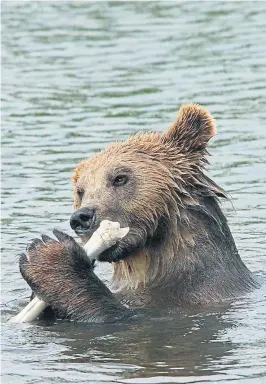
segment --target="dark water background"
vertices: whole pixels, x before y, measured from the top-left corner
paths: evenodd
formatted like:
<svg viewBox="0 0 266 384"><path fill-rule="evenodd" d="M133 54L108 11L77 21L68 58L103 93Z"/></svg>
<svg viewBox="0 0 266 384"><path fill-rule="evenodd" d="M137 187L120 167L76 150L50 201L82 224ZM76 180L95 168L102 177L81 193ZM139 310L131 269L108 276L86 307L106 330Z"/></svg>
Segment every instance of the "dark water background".
<svg viewBox="0 0 266 384"><path fill-rule="evenodd" d="M128 2L98 3L71 2L2 2L2 290L2 383L34 383L197 383L238 381L242 383L266 383L266 288L265 280L266 186L266 2ZM141 129L163 130L174 119L181 103L195 102L205 105L216 118L219 134L211 143L211 176L231 194L234 203L224 206L241 255L247 266L264 280L262 288L243 298L228 304L201 310L157 313L152 321L132 326L86 326L78 324L34 324L12 325L5 322L25 305L30 291L18 272L18 255L34 235L49 230L68 219L72 211L72 188L70 180L73 169L78 162L106 146L110 141L122 139ZM103 269L98 272L105 280L109 272Z"/></svg>

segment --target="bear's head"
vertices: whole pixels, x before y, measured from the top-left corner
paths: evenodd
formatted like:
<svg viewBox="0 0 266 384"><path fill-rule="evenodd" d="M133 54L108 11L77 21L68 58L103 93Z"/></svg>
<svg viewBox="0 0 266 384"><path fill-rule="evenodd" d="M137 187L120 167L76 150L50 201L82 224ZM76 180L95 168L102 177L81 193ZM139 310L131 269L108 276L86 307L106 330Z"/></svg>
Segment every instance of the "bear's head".
<svg viewBox="0 0 266 384"><path fill-rule="evenodd" d="M165 133L154 132L137 134L122 142L114 143L103 151L79 164L76 169L73 177L75 193L74 204L76 210L71 218L71 226L85 243L103 220L118 221L122 227L129 227L130 231L119 243L103 253L98 260L113 262L122 261L127 262L128 269L144 269L136 266L137 261L145 259L147 268L149 263L158 264L160 259L151 261L153 254L163 247L173 256L177 249L186 243L192 245L194 240L188 224L189 218L188 212L191 207L200 206L202 196L216 196L223 195L223 191L203 173L204 166L208 163L206 158L208 141L216 134L215 123L208 111L197 105L186 105L181 108L176 120ZM168 238L173 239L170 246Z"/></svg>

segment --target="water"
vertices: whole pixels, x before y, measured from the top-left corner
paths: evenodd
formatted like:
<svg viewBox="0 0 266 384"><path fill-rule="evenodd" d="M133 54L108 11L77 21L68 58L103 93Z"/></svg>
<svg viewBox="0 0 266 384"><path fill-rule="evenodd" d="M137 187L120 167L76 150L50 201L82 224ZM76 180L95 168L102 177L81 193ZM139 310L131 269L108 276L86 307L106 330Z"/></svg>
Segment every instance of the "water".
<svg viewBox="0 0 266 384"><path fill-rule="evenodd" d="M2 359L3 383L179 383L198 383L238 381L242 383L263 383L266 379L266 315L265 235L266 200L265 173L266 147L265 112L266 2L126 2L98 3L72 2L9 2L2 3L2 163ZM168 312L152 314L153 320L131 326L103 326L59 323L11 325L6 321L24 306L30 291L18 272L18 254L24 250L29 239L67 220L72 212L72 188L70 180L73 169L78 162L106 146L109 142L123 138L141 129L163 130L175 117L180 104L194 101L205 105L216 117L219 133L211 145L211 176L231 194L234 203L224 206L241 255L248 267L263 279L262 288L232 303L200 310ZM107 271L100 269L99 274L105 278Z"/></svg>

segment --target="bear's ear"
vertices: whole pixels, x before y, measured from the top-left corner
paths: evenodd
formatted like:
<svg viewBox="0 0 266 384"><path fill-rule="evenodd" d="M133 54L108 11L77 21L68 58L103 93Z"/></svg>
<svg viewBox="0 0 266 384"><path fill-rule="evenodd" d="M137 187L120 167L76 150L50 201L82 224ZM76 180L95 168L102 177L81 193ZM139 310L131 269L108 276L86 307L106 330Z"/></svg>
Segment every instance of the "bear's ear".
<svg viewBox="0 0 266 384"><path fill-rule="evenodd" d="M171 142L177 145L183 151L191 151L204 150L207 146L208 142L216 133L216 129L214 120L211 115L207 110L196 104L186 105L180 108L179 113L176 120L170 127L167 132L163 135L164 141Z"/></svg>

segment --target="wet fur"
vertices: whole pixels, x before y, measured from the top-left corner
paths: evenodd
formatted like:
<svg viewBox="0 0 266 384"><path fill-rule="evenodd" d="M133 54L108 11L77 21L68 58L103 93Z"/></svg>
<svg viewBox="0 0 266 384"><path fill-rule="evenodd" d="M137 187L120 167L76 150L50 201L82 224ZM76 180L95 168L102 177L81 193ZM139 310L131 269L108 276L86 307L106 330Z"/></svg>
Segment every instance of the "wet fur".
<svg viewBox="0 0 266 384"><path fill-rule="evenodd" d="M56 308L58 302L62 303L60 313L82 321L98 317L104 320L126 316L132 316L132 312L126 313L120 302L128 304L133 307L204 305L238 296L257 286L257 282L252 274L241 261L225 217L222 212L219 203L220 198L226 198L226 193L203 172L207 163L207 143L216 133L215 123L208 111L196 105L190 105L182 107L176 120L165 133L140 133L123 142L114 143L108 148L90 159L84 161L76 168L73 178L75 189L74 205L76 209L93 205L97 210L97 216L92 233L103 219L119 221L121 225L130 227L130 233L117 244L102 254L99 260L111 262L114 268L112 288L120 303L94 274L91 267L86 265L79 256L73 266L74 250L46 245L45 253L42 257L45 264L54 265L58 273L47 270L47 278L43 277L44 264L40 270L38 264L26 268L25 279L34 286L34 281L41 281L43 285L39 289L42 293L48 290L45 297ZM131 179L127 188L113 189L111 179L119 172L126 172ZM89 316L90 308L97 308L95 316ZM62 284L64 295L57 297ZM88 240L90 233L82 236L84 242ZM81 188L84 192L81 200L78 193ZM52 287L49 283L49 275L53 275ZM31 282L32 270L35 275Z"/></svg>
<svg viewBox="0 0 266 384"><path fill-rule="evenodd" d="M161 294L164 286L170 287L170 301L181 303L199 303L203 304L221 300L238 295L253 288L257 284L253 276L240 259L232 236L226 220L219 206L219 198L227 198L226 193L203 172L207 163L207 143L216 133L215 122L207 110L196 105L182 107L176 120L165 134L155 133L140 133L130 138L125 142L113 144L103 152L90 159L83 162L77 168L73 178L75 186L87 171L95 168L95 176L103 168L112 166L113 159L120 158L126 162L128 158L133 166L143 172L142 167L149 168L150 187L148 182L138 187L138 194L141 198L130 203L126 213L138 223L139 228L145 228L148 233L145 243L140 249L127 250L126 254L119 257L119 246L112 253L107 249L101 260L114 261L113 287L126 296L133 290L135 297L145 291L144 303L150 304L158 302L157 290L165 303L165 296ZM75 208L80 207L79 203L75 198ZM139 236L144 238L143 233Z"/></svg>

